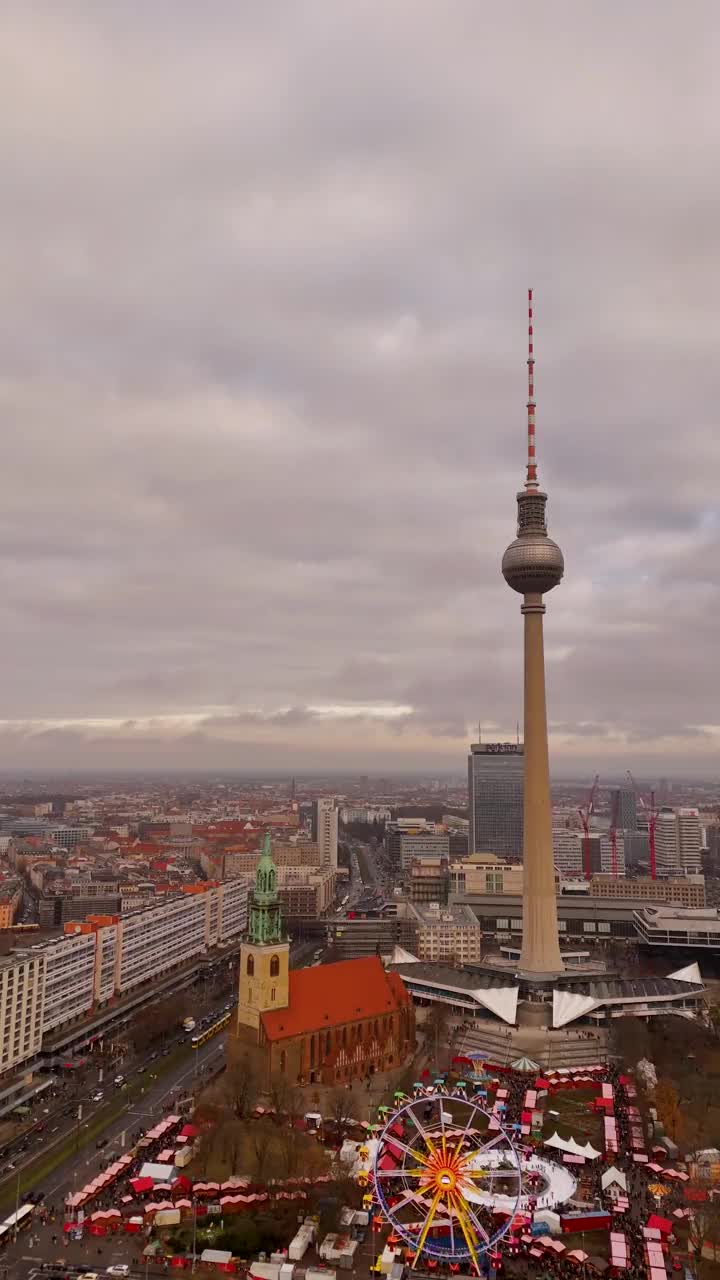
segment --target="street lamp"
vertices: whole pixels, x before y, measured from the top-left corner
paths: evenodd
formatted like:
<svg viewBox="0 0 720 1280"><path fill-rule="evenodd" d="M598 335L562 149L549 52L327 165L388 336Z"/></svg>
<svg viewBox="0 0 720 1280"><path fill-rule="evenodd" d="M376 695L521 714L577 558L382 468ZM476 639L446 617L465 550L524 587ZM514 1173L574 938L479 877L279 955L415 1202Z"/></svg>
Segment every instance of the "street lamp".
<svg viewBox="0 0 720 1280"><path fill-rule="evenodd" d="M193 1212L193 1222L192 1245L192 1263L191 1272L194 1273L196 1268L196 1242L197 1220L197 1201L194 1195L192 1200Z"/></svg>

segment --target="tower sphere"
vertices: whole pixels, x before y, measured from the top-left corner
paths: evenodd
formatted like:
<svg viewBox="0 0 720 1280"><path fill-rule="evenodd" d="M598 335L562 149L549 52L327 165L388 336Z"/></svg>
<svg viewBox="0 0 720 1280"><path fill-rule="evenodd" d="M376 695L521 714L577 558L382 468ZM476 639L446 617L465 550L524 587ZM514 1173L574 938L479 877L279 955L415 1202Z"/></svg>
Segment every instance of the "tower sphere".
<svg viewBox="0 0 720 1280"><path fill-rule="evenodd" d="M561 582L564 571L564 559L559 546L543 532L527 532L519 535L507 548L502 558L502 573L509 587L522 594L545 594Z"/></svg>

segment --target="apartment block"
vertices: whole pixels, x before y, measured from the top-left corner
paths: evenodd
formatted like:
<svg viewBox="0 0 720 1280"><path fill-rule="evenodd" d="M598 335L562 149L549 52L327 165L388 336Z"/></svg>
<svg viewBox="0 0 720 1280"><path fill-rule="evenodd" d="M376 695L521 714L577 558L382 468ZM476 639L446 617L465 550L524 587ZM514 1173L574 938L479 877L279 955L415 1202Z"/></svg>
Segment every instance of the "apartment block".
<svg viewBox="0 0 720 1280"><path fill-rule="evenodd" d="M491 854L477 854L459 862L451 862L450 867L451 893L455 895L497 893L521 893L523 886L523 869L521 864L503 862Z"/></svg>
<svg viewBox="0 0 720 1280"><path fill-rule="evenodd" d="M620 880L608 875L594 875L589 884L590 897L596 898L659 902L688 909L697 909L704 908L706 904L705 881L702 875L676 879L659 879L643 878Z"/></svg>
<svg viewBox="0 0 720 1280"><path fill-rule="evenodd" d="M22 951L0 959L0 1075L10 1070L40 1052L43 1031L42 1020L45 957L37 951Z"/></svg>
<svg viewBox="0 0 720 1280"><path fill-rule="evenodd" d="M482 929L476 916L469 906L457 905L447 908L432 903L425 907L409 904L405 905L405 917L415 925L416 937L415 952L419 960L423 960L461 965L480 962L481 956Z"/></svg>
<svg viewBox="0 0 720 1280"><path fill-rule="evenodd" d="M44 946L45 969L44 998L42 1028L44 1034L89 1012L93 1007L95 1000L95 973L96 943L93 931L82 933L78 931L48 943Z"/></svg>
<svg viewBox="0 0 720 1280"><path fill-rule="evenodd" d="M323 797L312 801L312 838L319 846L323 865L336 869L338 860L338 811L334 797Z"/></svg>

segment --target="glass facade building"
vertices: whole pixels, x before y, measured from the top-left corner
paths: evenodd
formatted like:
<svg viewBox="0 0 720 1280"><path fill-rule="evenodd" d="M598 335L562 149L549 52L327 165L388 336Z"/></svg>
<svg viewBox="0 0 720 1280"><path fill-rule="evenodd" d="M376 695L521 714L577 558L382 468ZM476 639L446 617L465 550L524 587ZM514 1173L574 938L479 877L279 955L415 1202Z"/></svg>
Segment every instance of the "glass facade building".
<svg viewBox="0 0 720 1280"><path fill-rule="evenodd" d="M470 832L469 853L492 853L504 860L521 861L523 846L523 744L505 743L472 744L468 761L468 785Z"/></svg>

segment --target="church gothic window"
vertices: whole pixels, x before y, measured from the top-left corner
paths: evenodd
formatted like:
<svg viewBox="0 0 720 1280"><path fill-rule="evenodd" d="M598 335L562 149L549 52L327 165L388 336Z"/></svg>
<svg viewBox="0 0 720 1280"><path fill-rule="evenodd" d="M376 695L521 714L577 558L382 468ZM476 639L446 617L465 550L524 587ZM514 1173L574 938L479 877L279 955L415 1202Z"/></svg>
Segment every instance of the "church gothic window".
<svg viewBox="0 0 720 1280"><path fill-rule="evenodd" d="M249 977L254 975L254 958L252 954L247 955L246 973Z"/></svg>
<svg viewBox="0 0 720 1280"><path fill-rule="evenodd" d="M270 976L275 977L279 975L280 969L280 961L278 955L272 955L270 962Z"/></svg>

